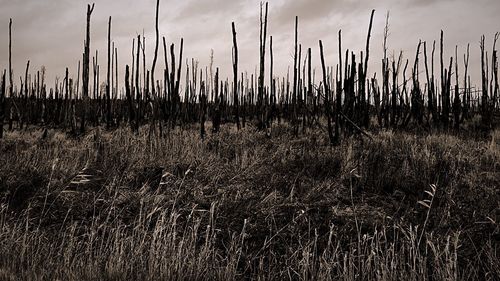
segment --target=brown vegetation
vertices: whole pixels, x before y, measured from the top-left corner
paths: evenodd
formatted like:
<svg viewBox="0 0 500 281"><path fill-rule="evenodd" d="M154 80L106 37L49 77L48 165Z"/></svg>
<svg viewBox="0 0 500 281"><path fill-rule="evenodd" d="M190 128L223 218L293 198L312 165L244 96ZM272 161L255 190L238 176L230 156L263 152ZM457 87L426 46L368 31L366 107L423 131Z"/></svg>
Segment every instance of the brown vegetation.
<svg viewBox="0 0 500 281"><path fill-rule="evenodd" d="M356 53L342 47L342 31L338 31L339 64L330 67L324 56L329 48L319 41L322 80L317 84L311 72L312 50L302 59L298 16L295 21L293 81L273 75L272 36L268 36L268 4L261 4L259 73L249 75L239 70L236 24L232 22L233 82L219 76L219 67L199 68L197 61L186 62L185 84L181 85L183 42L181 38L177 61L174 43L168 48L163 36L164 69L162 81L155 78L159 44L158 14L161 1L157 1L155 51L151 70L146 70L145 37L140 35L133 41L131 66L125 65L124 97L118 92L118 52L111 41L111 20L109 16L106 82L101 85L97 52L93 58L93 90L90 96L90 23L94 5L88 5L83 57L82 88L80 92L80 70L73 79L67 67L63 81L56 80L53 88L45 84L45 68L31 76L28 63L19 90L13 81L9 46L9 71L3 71L0 90L0 280L286 280L496 280L500 274L499 248L500 234L500 133L497 128L499 113L498 66L495 35L490 70L484 35L481 40L482 73L481 90L474 89L470 82L469 47L464 57L464 73L459 77L458 47L446 65L441 31L439 76L434 75L435 41L428 62L427 43L420 40L408 75L409 59L387 57L388 14L385 32L381 81L368 75L371 32L375 10L371 12L365 52ZM265 80L266 47L270 57L269 84ZM425 64L425 82L419 79L421 64ZM4 119L8 117L8 130L4 131Z"/></svg>

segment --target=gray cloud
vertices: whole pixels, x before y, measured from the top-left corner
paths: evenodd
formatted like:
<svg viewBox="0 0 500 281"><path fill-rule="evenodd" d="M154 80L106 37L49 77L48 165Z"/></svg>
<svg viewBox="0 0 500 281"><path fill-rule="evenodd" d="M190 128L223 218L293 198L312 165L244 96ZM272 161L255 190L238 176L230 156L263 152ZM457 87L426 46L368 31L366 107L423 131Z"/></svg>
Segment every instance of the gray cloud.
<svg viewBox="0 0 500 281"><path fill-rule="evenodd" d="M491 40L493 33L500 30L500 23L497 19L500 12L500 3L496 0L469 1L465 0L403 0L366 1L356 0L274 0L269 2L269 35L273 36L276 75L285 75L289 65L293 64L294 17L299 16L299 38L304 50L312 47L314 66L319 68L319 55L318 40L324 40L327 64L333 65L337 63L337 30L343 29L343 47L358 52L364 49L366 35L371 9L376 9L371 46L370 72L379 71L382 54L383 31L386 11L390 10L390 26L389 49L397 52L401 50L412 60L419 39L430 41L439 39L439 32L442 28L445 32L446 52L448 56L453 54L455 44L462 53L467 44L471 42L471 70L476 80L479 72L479 58L478 40L483 33ZM31 70L36 71L42 64L47 67L49 81L57 75L62 76L67 65L73 74L82 55L87 1L80 0L52 0L48 1L30 0L18 1L0 0L0 68L7 68L8 40L8 18L13 17L13 66L17 82L22 74L27 60L31 60ZM240 51L240 70L252 73L258 63L259 10L260 0L193 0L181 1L161 0L160 21L161 35L177 45L182 36L185 41L184 58L198 58L201 67L208 65L210 50L214 50L215 64L221 68L222 76L231 75L231 22L235 20ZM144 31L146 37L148 61L152 60L154 45L154 22L155 0L138 1L134 0L97 0L92 20L92 51L99 50L101 69L104 73L108 17L113 16L112 37L119 51L121 69L132 60L131 56L132 39ZM163 51L159 60L163 63Z"/></svg>

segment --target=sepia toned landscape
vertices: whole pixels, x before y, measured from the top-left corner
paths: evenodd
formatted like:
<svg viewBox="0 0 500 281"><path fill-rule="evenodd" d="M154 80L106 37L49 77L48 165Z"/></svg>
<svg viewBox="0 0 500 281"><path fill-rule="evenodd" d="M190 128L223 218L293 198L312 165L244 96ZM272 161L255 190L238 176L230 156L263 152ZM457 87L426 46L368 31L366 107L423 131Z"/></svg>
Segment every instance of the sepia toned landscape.
<svg viewBox="0 0 500 281"><path fill-rule="evenodd" d="M30 14L13 14L1 21L3 51L0 58L0 280L500 280L500 98L497 44L500 25L483 27L472 9L468 31L460 29L450 37L471 42L464 44L447 40L447 26L436 26L415 13L413 19L423 21L420 27L436 37L424 41L410 31L417 27L399 27L391 18L389 0L385 10L374 9L364 2L339 1L338 7L360 4L362 34L339 28L328 30L327 38L315 38L313 45L300 39L324 35L316 29L301 28L301 16L287 17L288 35L279 34L281 25L273 26L273 9L304 14L306 28L317 18L292 6L307 8L307 1L251 3L251 16L216 1L195 0L191 4L231 11L231 18L224 12L212 19L227 27L194 43L164 35L165 17L174 13L183 14L172 1L158 0L144 2L152 30L132 31L125 49L118 34L114 42L114 15L125 17L117 10L95 20L100 3L78 4L84 17L79 57L67 62L64 51L45 52L43 41L15 43L16 17L24 19ZM186 32L210 23L197 17L184 15ZM30 46L47 57L47 63L30 62ZM411 52L391 48L391 39L402 45L414 42ZM461 14L465 1L456 1L445 8ZM325 1L315 0L310 3L312 12L328 7ZM30 10L28 2L11 4L15 11ZM401 39L390 34L392 29L409 29ZM432 9L431 1L417 1L420 10ZM218 45L226 51L220 59L213 53ZM500 5L490 1L486 9L500 10ZM93 40L105 42L105 48L95 48ZM123 34L125 25L117 24L117 33ZM32 38L25 34L22 27L20 38ZM283 41L292 43L283 51ZM246 29L250 17L253 29ZM204 58L192 56L200 51Z"/></svg>

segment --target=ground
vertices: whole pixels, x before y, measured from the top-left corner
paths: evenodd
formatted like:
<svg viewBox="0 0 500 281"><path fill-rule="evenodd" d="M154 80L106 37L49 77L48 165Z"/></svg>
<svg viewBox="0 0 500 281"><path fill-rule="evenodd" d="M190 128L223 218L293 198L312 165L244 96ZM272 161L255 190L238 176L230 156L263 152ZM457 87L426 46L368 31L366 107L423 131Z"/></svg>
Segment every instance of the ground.
<svg viewBox="0 0 500 281"><path fill-rule="evenodd" d="M318 128L294 137L287 125L276 126L270 132L260 132L251 126L239 131L226 124L218 134L209 134L203 141L196 126L171 131L163 138L151 136L146 126L137 136L122 128L111 131L94 127L84 137L74 138L56 130L32 129L10 132L0 142L0 280L238 280L242 279L279 280L449 280L463 279L498 280L500 270L500 130L481 136L452 132L408 132L372 131L373 140L360 135L346 138L339 147L330 147L326 134Z"/></svg>

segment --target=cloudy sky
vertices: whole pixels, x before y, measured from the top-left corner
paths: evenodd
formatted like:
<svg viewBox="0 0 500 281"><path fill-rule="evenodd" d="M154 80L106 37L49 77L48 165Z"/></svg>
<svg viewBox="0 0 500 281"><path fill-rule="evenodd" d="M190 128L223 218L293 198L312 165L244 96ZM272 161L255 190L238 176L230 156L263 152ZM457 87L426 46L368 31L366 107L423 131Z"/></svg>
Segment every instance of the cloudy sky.
<svg viewBox="0 0 500 281"><path fill-rule="evenodd" d="M500 30L500 0L381 0L377 1L347 0L270 0L269 5L269 17L268 34L273 36L276 75L286 75L287 67L293 64L294 17L299 15L299 40L305 50L311 48L319 80L319 54L318 39L323 40L327 65L337 64L337 33L340 28L343 34L343 46L359 53L364 47L371 9L376 9L372 36L370 73L379 72L386 12L390 12L390 35L388 41L389 53L403 51L407 59L413 60L419 39L430 42L438 40L441 28L445 33L445 55L452 56L457 44L461 62L467 43L471 44L471 67L474 81L479 77L479 41L482 34L486 35L488 50L491 49L494 33ZM74 75L79 61L82 57L87 1L79 0L0 0L0 69L8 68L8 28L9 18L13 18L13 65L15 82L23 74L27 60L31 61L30 69L34 72L45 64L49 83L57 76L63 77L66 65ZM210 49L214 49L214 62L221 70L223 76L231 76L232 20L236 23L240 60L240 71L253 72L258 65L259 47L259 0L160 0L160 33L170 43L175 42L177 47L180 37L184 38L184 58L196 58L203 68L209 64ZM112 15L112 39L117 46L122 80L125 64L131 64L132 39L144 31L147 45L148 64L151 64L154 47L154 20L156 0L95 0L95 9L92 15L92 51L98 49L102 74L105 68L108 17ZM159 64L163 69L163 52L160 52Z"/></svg>

